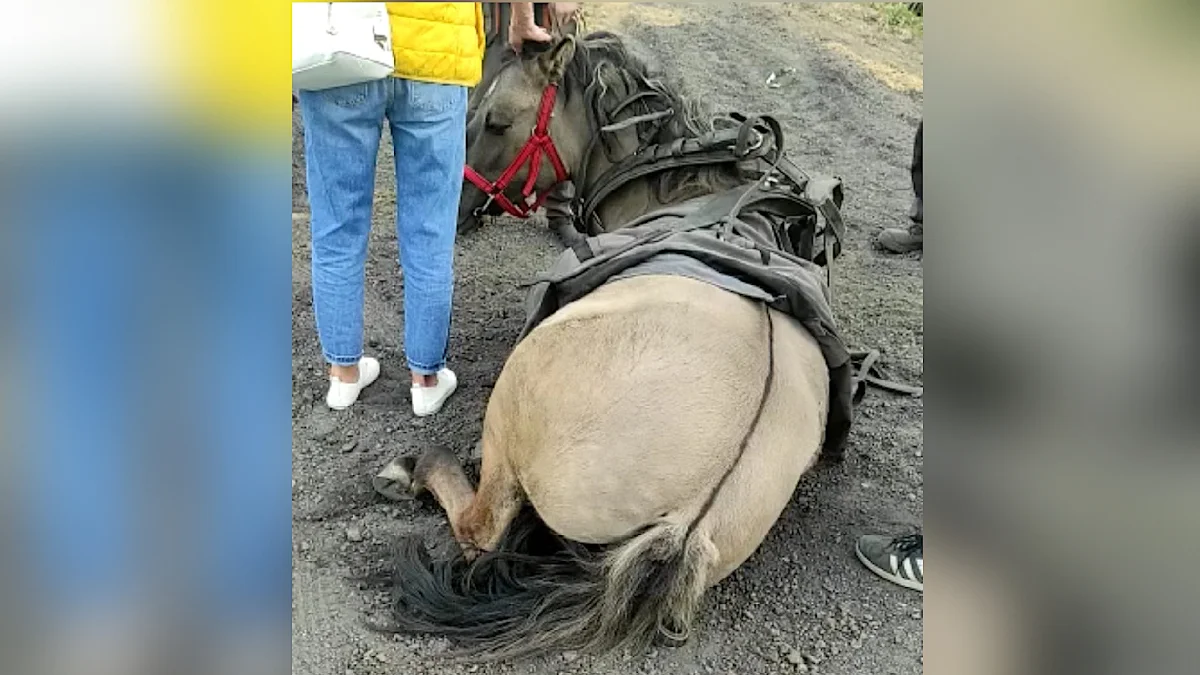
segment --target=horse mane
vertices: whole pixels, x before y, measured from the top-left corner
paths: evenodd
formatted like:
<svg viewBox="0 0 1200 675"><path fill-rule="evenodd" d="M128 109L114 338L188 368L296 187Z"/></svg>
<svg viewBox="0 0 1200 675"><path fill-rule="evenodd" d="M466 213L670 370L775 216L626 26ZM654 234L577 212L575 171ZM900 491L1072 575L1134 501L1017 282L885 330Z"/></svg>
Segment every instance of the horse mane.
<svg viewBox="0 0 1200 675"><path fill-rule="evenodd" d="M639 124L639 139L644 143L664 143L680 138L693 138L713 130L711 113L694 98L687 94L680 80L668 76L665 71L653 69L644 61L630 52L621 38L611 32L595 32L578 41L575 55L564 74L564 88L567 97L580 93L586 97L598 128L615 122L615 107L636 93L651 94L641 98L624 112L624 117L667 111L673 111L662 123L644 122Z"/></svg>
<svg viewBox="0 0 1200 675"><path fill-rule="evenodd" d="M592 133L600 136L600 144L610 161L618 161L614 154L615 135L599 133L600 128L630 118L667 112L666 116L635 123L639 145L666 144L681 138L696 138L714 131L713 117L709 108L687 93L680 79L650 65L630 51L620 36L607 31L596 31L576 40L575 54L565 69L559 94L566 100L583 95ZM663 203L723 189L743 182L722 167L682 167L648 177ZM552 48L551 44L527 43L520 56L511 52L505 57L507 61L531 59ZM619 107L637 93L643 95L623 109Z"/></svg>
<svg viewBox="0 0 1200 675"><path fill-rule="evenodd" d="M711 111L685 92L681 81L650 65L630 52L620 37L608 31L596 31L576 40L575 56L567 65L560 90L564 100L583 95L595 129L616 122L617 107L632 95L640 93L648 94L621 112L623 118L667 111L672 111L668 117L637 124L641 143L664 143L680 138L695 138L713 130ZM551 48L549 44L528 42L521 56L531 58ZM523 57L510 52L504 59L514 61Z"/></svg>

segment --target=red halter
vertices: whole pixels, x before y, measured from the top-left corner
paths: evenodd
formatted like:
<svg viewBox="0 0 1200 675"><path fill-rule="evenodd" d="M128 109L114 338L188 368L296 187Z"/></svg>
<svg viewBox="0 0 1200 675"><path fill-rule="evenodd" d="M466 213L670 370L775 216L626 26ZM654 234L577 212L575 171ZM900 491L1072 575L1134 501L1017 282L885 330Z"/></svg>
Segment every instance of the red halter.
<svg viewBox="0 0 1200 675"><path fill-rule="evenodd" d="M541 167L543 155L548 158L555 173L555 186L568 179L569 175L548 132L548 126L552 115L558 86L550 83L543 93L535 126L530 137L525 143L516 157L495 182L490 182L468 165L464 167L464 177L487 195L487 202L475 212L480 215L495 200L508 214L521 218L527 218L543 204L550 191L538 195L535 201L530 202ZM525 164L529 164L529 174L521 192L523 200L515 204L502 193Z"/></svg>

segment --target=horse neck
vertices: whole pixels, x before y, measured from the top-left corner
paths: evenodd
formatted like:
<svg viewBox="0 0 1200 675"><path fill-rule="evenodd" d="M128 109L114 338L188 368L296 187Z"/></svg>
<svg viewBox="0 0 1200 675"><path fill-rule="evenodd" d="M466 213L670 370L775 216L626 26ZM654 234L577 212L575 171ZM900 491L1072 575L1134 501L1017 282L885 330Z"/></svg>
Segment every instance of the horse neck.
<svg viewBox="0 0 1200 675"><path fill-rule="evenodd" d="M595 211L603 231L611 231L619 228L641 215L665 207L675 205L704 194L710 194L735 185L741 182L727 175L722 169L710 166L682 167L632 180L608 196ZM597 151L589 164L586 175L590 181L601 175L613 165L602 151ZM618 162L628 156L636 147L636 136L630 134L619 147L626 151L617 155ZM675 185L686 185L686 188L675 189L664 195L658 186L660 180L666 180Z"/></svg>
<svg viewBox="0 0 1200 675"><path fill-rule="evenodd" d="M721 170L703 166L699 167L683 167L633 180L611 194L595 211L604 232L617 229L636 217L656 209L680 203L699 195L712 193L733 185L739 181L723 178ZM583 168L584 185L575 185L576 190L585 190L611 167L634 153L640 146L635 126L611 134L608 139L614 150L611 154L615 159L611 160L601 144L597 143L589 155L583 146L574 148L579 152L580 162L587 165L572 168L573 175L580 175L579 169ZM591 128L584 105L584 96L574 96L566 112L574 128L588 131L575 137L589 139L599 131ZM666 195L657 187L664 177L676 185L687 185L687 189L677 189ZM661 142L671 142L673 138Z"/></svg>
<svg viewBox="0 0 1200 675"><path fill-rule="evenodd" d="M657 201L649 181L645 179L638 179L620 188L603 201L595 211L604 231L609 231L645 212ZM584 172L585 182L590 184L619 162L633 153L637 148L636 132L632 129L619 132L610 140L618 150L614 153L615 161L611 161L602 146L598 143L589 157L585 158L587 164ZM576 185L577 190L587 189L588 185Z"/></svg>

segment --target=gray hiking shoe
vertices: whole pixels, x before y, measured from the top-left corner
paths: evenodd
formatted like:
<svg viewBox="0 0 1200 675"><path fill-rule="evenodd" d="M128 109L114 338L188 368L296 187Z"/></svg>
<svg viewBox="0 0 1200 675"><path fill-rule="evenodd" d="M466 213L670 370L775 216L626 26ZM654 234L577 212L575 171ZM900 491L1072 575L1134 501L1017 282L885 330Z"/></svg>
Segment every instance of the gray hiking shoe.
<svg viewBox="0 0 1200 675"><path fill-rule="evenodd" d="M921 223L914 223L907 229L889 228L882 231L877 240L879 246L890 252L901 254L923 249L923 227Z"/></svg>
<svg viewBox="0 0 1200 675"><path fill-rule="evenodd" d="M864 536L859 539L856 546L856 554L866 567L882 578L905 587L923 592L923 533L915 533L898 537L871 535Z"/></svg>

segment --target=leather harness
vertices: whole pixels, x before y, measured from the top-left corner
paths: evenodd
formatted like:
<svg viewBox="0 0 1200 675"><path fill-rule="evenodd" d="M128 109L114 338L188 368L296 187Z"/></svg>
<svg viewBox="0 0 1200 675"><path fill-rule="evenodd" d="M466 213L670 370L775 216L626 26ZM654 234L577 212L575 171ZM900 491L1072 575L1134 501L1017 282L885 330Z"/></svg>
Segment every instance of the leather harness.
<svg viewBox="0 0 1200 675"><path fill-rule="evenodd" d="M756 193L757 211L777 217L786 231L777 231L778 239L795 243L797 256L826 268L829 290L832 294L833 261L841 252L846 229L839 210L844 197L839 179L835 178L828 198L812 199L812 178L784 155L783 130L775 118L765 115L750 118L731 112L724 121L725 126L697 137L676 139L668 143L644 143L637 151L615 163L589 183L585 174L573 176L578 190L576 211L587 235L601 232L597 211L603 201L629 183L648 176L685 167L735 165L761 189L747 190L728 214L712 216L715 223L730 222L745 205L744 199ZM543 91L535 126L521 150L497 180L490 181L469 166L464 167L464 177L488 196L487 202L475 212L478 217L494 202L510 215L526 219L542 205L554 186L572 179L548 131L560 85L551 82ZM853 403L859 403L868 385L916 397L923 396L923 388L889 381L878 366L878 350L849 352L853 366ZM593 129L582 163L584 168L605 135L647 122L661 122L675 113L669 109L631 117ZM538 196L533 190L545 156L555 173L555 183ZM518 201L512 201L503 193L526 164L529 170ZM644 98L658 95L654 92L638 92L618 105L612 112L614 117ZM672 212L670 206L638 218L625 226L632 227ZM592 255L584 239L573 247L580 261ZM822 250L815 251L816 235L822 235ZM816 213L823 215L824 227L818 228ZM773 247L766 255L785 253ZM795 205L806 207L798 216ZM790 206L772 206L772 201Z"/></svg>

